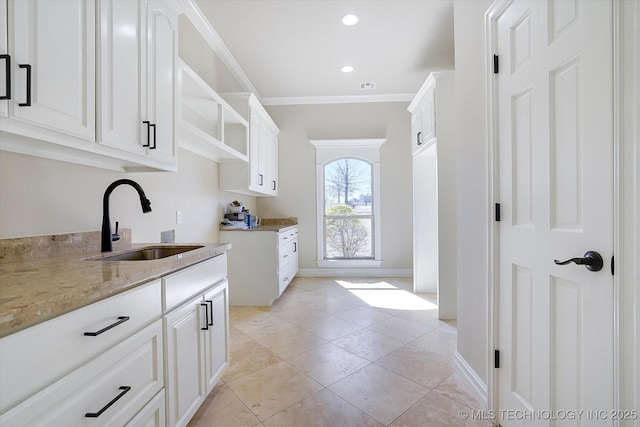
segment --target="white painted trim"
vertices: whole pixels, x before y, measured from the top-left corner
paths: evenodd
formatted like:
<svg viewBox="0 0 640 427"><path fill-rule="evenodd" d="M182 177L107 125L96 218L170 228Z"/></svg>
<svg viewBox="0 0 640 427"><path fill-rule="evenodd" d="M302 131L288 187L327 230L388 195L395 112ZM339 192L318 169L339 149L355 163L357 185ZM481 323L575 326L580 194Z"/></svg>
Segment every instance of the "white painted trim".
<svg viewBox="0 0 640 427"><path fill-rule="evenodd" d="M334 259L336 260L317 260L316 263L318 267L325 268L356 268L379 267L382 265L382 260L366 259L344 260Z"/></svg>
<svg viewBox="0 0 640 427"><path fill-rule="evenodd" d="M454 355L455 368L458 372L471 387L477 400L482 405L481 409L486 410L488 409L488 390L487 386L459 352L455 350Z"/></svg>
<svg viewBox="0 0 640 427"><path fill-rule="evenodd" d="M400 278L408 278L413 276L413 272L412 269L390 269L368 268L324 268L320 269L299 269L297 276L300 277L357 277Z"/></svg>
<svg viewBox="0 0 640 427"><path fill-rule="evenodd" d="M487 170L488 176L487 196L488 204L487 251L488 259L487 322L488 341L486 374L487 382L487 409L498 412L498 371L493 368L494 356L494 349L500 348L499 335L499 285L497 272L499 271L499 227L495 225L494 215L495 203L500 203L497 199L499 183L497 179L498 162L497 129L498 124L496 115L494 114L497 104L497 89L496 78L493 72L493 55L497 50L497 21L514 0L495 0L485 14L485 66L487 114L487 132L488 166Z"/></svg>
<svg viewBox="0 0 640 427"><path fill-rule="evenodd" d="M317 148L330 147L351 147L355 148L370 147L374 147L379 148L386 140L386 138L374 138L370 139L339 139L317 140L310 140L310 143Z"/></svg>
<svg viewBox="0 0 640 427"><path fill-rule="evenodd" d="M196 0L182 0L182 5L181 10L189 19L215 53L242 87L243 91L252 92L259 100L260 98L257 90L253 85L224 43L195 1Z"/></svg>
<svg viewBox="0 0 640 427"><path fill-rule="evenodd" d="M297 97L267 97L262 99L262 104L271 106L294 105L310 105L333 104L368 103L401 102L410 102L416 95L412 93L400 93L398 94L355 95L347 96L319 96Z"/></svg>

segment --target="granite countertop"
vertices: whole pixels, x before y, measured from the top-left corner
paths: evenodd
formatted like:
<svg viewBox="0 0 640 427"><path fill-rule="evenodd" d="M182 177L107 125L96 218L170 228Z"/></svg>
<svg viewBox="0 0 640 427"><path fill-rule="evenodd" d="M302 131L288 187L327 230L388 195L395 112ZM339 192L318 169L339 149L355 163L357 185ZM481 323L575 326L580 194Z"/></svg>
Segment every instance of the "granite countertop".
<svg viewBox="0 0 640 427"><path fill-rule="evenodd" d="M8 256L6 251L2 252L0 259L0 337L2 337L127 290L144 283L221 254L230 249L232 245L225 243L212 243L210 244L193 244L204 247L198 249L156 260L140 261L103 261L86 259L103 255L99 250L53 254L49 253L43 257ZM147 246L162 246L159 244L131 244L124 250L115 250L107 255L112 255ZM163 246L182 246L184 245L166 244ZM52 238L57 236L46 236Z"/></svg>
<svg viewBox="0 0 640 427"><path fill-rule="evenodd" d="M246 228L245 229L239 228L226 228L222 226L220 227L220 231L238 231L245 232L264 231L279 232L284 231L291 228L297 227L297 225L279 225L275 224L273 225L261 225L250 229Z"/></svg>

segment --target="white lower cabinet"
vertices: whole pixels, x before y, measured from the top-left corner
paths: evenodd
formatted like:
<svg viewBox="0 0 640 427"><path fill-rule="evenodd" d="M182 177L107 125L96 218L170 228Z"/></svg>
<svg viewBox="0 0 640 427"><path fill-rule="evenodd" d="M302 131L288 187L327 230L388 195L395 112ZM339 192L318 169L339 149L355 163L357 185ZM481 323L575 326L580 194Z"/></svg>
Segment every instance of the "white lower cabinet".
<svg viewBox="0 0 640 427"><path fill-rule="evenodd" d="M202 272L209 272L210 281L201 288L197 295L193 296L181 305L165 314L164 320L166 339L166 348L167 425L174 427L187 425L208 394L213 388L229 363L228 342L228 283L226 279L226 263L220 264L219 259L226 260L226 256L222 255L213 259L177 273L165 279L165 289L169 291L167 300L175 301L171 294L173 290L177 291L182 288L191 286L202 279Z"/></svg>
<svg viewBox="0 0 640 427"><path fill-rule="evenodd" d="M16 426L123 426L163 388L163 345L161 320L158 320L74 371L0 416L0 425Z"/></svg>
<svg viewBox="0 0 640 427"><path fill-rule="evenodd" d="M298 226L286 227L279 232L255 230L241 231L220 231L221 240L232 243L232 247L229 256L230 304L239 305L269 306L279 297L298 272Z"/></svg>
<svg viewBox="0 0 640 427"><path fill-rule="evenodd" d="M222 254L153 281L0 339L0 426L185 426L220 378L229 363L228 340L228 291L226 254Z"/></svg>

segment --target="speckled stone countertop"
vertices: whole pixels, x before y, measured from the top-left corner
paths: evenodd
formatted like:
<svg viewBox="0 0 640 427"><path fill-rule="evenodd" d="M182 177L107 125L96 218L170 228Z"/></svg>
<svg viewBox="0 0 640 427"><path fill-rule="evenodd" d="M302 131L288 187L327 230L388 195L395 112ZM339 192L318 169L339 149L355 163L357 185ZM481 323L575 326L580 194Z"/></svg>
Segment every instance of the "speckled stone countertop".
<svg viewBox="0 0 640 427"><path fill-rule="evenodd" d="M81 252L68 250L70 245L52 249L46 242L37 250L33 250L33 242L21 243L22 239L0 239L0 337L7 335L127 290L149 281L221 254L230 249L232 245L224 243L198 244L201 248L157 260L139 261L113 261L85 260L91 258L112 255L147 246L184 246L171 244L124 244L125 249L119 248L108 254L101 254L99 248L91 244L79 244ZM42 236L52 241L80 241L84 239L67 238L71 235ZM84 233L73 233L77 236Z"/></svg>
<svg viewBox="0 0 640 427"><path fill-rule="evenodd" d="M289 228L297 226L298 222L298 217L288 217L286 218L265 218L261 219L259 226L250 229L246 228L236 228L220 226L220 231L269 231L278 232L283 231Z"/></svg>

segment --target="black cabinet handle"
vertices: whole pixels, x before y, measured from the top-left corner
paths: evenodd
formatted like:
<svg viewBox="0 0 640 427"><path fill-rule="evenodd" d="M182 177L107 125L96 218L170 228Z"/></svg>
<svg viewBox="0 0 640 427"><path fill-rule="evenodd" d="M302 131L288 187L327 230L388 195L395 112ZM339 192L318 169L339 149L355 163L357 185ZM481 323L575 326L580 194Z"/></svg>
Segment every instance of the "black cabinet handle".
<svg viewBox="0 0 640 427"><path fill-rule="evenodd" d="M263 174L259 174L259 185L262 186L263 184Z"/></svg>
<svg viewBox="0 0 640 427"><path fill-rule="evenodd" d="M297 242L294 242L294 251L293 251L294 253L297 252Z"/></svg>
<svg viewBox="0 0 640 427"><path fill-rule="evenodd" d="M205 318L204 327L201 327L201 330L208 330L209 328L209 322L208 324L209 315L208 304L204 303L202 303L199 305L205 307Z"/></svg>
<svg viewBox="0 0 640 427"><path fill-rule="evenodd" d="M23 68L26 69L26 75L27 79L26 84L26 102L17 104L21 107L26 107L31 106L31 65L27 64L19 64L19 68Z"/></svg>
<svg viewBox="0 0 640 427"><path fill-rule="evenodd" d="M131 386L122 386L118 389L123 391L120 393L113 399L97 412L93 413L86 413L84 417L97 418L103 413L116 402L121 398L128 392L131 390Z"/></svg>
<svg viewBox="0 0 640 427"><path fill-rule="evenodd" d="M275 192L276 188L276 182L275 180L271 182L273 182L273 188L272 188Z"/></svg>
<svg viewBox="0 0 640 427"><path fill-rule="evenodd" d="M0 100L11 99L11 62L10 55L6 54L1 54L0 59L5 59L5 96L0 96Z"/></svg>
<svg viewBox="0 0 640 427"><path fill-rule="evenodd" d="M153 130L153 146L148 147L151 149L155 149L157 148L156 143L156 124L154 123L155 124L150 124L150 126Z"/></svg>
<svg viewBox="0 0 640 427"><path fill-rule="evenodd" d="M142 123L147 125L147 140L146 144L143 144L143 147L149 147L150 145L150 122L145 120L146 121L142 121L144 122Z"/></svg>
<svg viewBox="0 0 640 427"><path fill-rule="evenodd" d="M421 131L417 133L417 135L416 139L417 145L422 145L422 142L420 137L422 133Z"/></svg>
<svg viewBox="0 0 640 427"><path fill-rule="evenodd" d="M131 318L128 316L119 316L121 317L117 317L118 321L96 332L84 332L85 337L86 336L97 336L121 324L129 320Z"/></svg>
<svg viewBox="0 0 640 427"><path fill-rule="evenodd" d="M205 303L210 305L210 316L208 320L208 324L209 326L213 326L213 301L211 300L205 300Z"/></svg>

